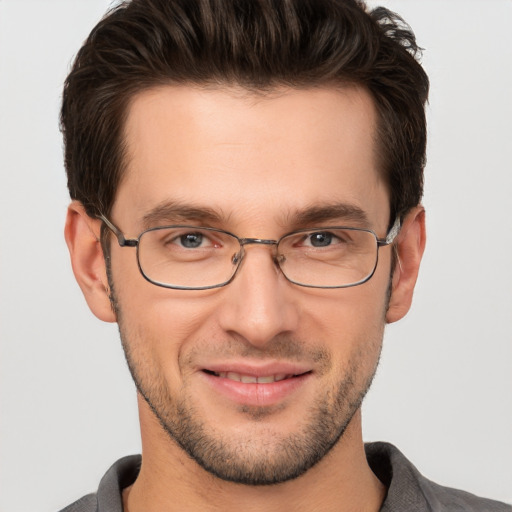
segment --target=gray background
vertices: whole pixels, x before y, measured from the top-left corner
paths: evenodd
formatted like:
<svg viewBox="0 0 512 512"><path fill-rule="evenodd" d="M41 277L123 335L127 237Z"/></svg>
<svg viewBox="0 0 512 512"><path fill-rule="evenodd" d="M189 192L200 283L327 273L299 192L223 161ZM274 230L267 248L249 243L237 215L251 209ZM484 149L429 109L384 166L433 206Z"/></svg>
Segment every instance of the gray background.
<svg viewBox="0 0 512 512"><path fill-rule="evenodd" d="M512 502L512 283L510 194L512 190L511 139L512 101L512 4L511 0L447 1L394 0L382 2L402 14L414 29L425 51L424 62L433 84L429 110L429 156L425 202L428 213L428 245L412 310L405 320L387 329L383 359L376 380L364 407L365 439L394 441L431 480ZM61 143L57 122L61 86L75 51L110 3L106 0L0 0L0 365L0 512L54 511L95 488L104 471L119 456L140 451L134 387L125 367L115 325L103 324L90 314L72 275L62 234L67 201Z"/></svg>

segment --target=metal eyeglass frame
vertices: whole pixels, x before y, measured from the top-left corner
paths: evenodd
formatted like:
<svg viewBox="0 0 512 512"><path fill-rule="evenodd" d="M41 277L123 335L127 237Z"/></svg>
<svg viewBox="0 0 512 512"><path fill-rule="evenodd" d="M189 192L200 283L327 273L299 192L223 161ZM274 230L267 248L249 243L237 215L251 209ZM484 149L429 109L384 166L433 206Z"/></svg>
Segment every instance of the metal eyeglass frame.
<svg viewBox="0 0 512 512"><path fill-rule="evenodd" d="M236 268L232 276L226 281L219 284L200 287L191 287L171 285L153 280L146 275L140 264L139 251L139 242L141 237L148 231L158 230L173 227L190 227L221 232L225 233L237 239L243 252L244 245L254 244L271 245L277 246L282 239L294 233L299 233L302 231L308 231L311 229L298 230L283 235L279 240L251 238L240 238L233 234L227 231L218 229L198 226L160 226L147 229L140 233L137 238L126 238L122 231L107 218L102 214L97 216L116 237L120 247L137 247L137 262L139 270L143 277L149 282L154 285L170 289L189 290L203 290L223 287L230 283L235 277L241 265L243 259L244 253L242 252L238 260L234 261ZM346 288L360 285L366 282L372 278L378 265L378 256L380 247L391 245L399 234L401 227L400 217L398 215L385 238L379 238L374 231L369 229L348 227L340 227L334 226L329 229L346 229L370 232L375 237L377 245L377 254L374 267L370 274L363 279L357 282L345 285L331 286L324 286L304 284L290 279L282 269L278 260L276 263L284 277L290 282L298 286L311 288L330 289Z"/></svg>

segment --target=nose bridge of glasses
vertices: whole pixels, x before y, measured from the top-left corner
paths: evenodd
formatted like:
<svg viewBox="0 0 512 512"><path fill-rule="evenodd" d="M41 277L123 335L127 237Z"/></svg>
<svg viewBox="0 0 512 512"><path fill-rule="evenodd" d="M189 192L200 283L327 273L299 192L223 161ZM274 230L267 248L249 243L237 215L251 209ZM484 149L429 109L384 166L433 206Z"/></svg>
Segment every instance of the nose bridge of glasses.
<svg viewBox="0 0 512 512"><path fill-rule="evenodd" d="M243 238L238 240L241 248L240 252L233 257L232 262L235 264L239 264L245 256L245 245L264 245L276 247L280 243L276 240L269 239L247 238ZM273 258L277 263L276 259L276 255L274 253Z"/></svg>
<svg viewBox="0 0 512 512"><path fill-rule="evenodd" d="M266 239L250 238L241 238L243 239L239 239L240 245L243 246L253 244L271 245L275 245L279 244L277 240Z"/></svg>

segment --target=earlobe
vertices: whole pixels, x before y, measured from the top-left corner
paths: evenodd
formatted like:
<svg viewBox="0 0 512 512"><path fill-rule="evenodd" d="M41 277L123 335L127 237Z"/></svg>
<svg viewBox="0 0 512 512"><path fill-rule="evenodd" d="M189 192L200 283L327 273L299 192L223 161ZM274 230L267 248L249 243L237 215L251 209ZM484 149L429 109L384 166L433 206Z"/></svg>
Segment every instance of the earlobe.
<svg viewBox="0 0 512 512"><path fill-rule="evenodd" d="M92 312L100 319L107 322L115 322L116 318L111 306L105 261L100 241L100 221L89 216L80 202L74 201L68 206L65 228L65 238L70 254L73 271L76 279Z"/></svg>
<svg viewBox="0 0 512 512"><path fill-rule="evenodd" d="M386 321L389 323L395 322L404 317L410 308L421 261L425 246L426 241L425 222L425 211L422 206L418 206L409 212L405 218L396 245L396 258L397 260L392 279L392 290L388 309L386 315Z"/></svg>

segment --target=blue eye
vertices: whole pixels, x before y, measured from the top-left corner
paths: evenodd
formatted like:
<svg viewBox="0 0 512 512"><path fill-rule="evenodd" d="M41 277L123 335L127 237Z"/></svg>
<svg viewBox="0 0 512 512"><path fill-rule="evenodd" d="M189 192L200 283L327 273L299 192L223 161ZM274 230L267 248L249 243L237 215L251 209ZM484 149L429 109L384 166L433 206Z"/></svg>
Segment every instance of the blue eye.
<svg viewBox="0 0 512 512"><path fill-rule="evenodd" d="M187 234L180 236L180 241L183 247L192 249L197 248L201 246L203 241L203 235L200 233L187 233Z"/></svg>
<svg viewBox="0 0 512 512"><path fill-rule="evenodd" d="M310 242L313 247L324 247L328 246L332 243L333 235L332 233L326 232L319 232L310 235Z"/></svg>

